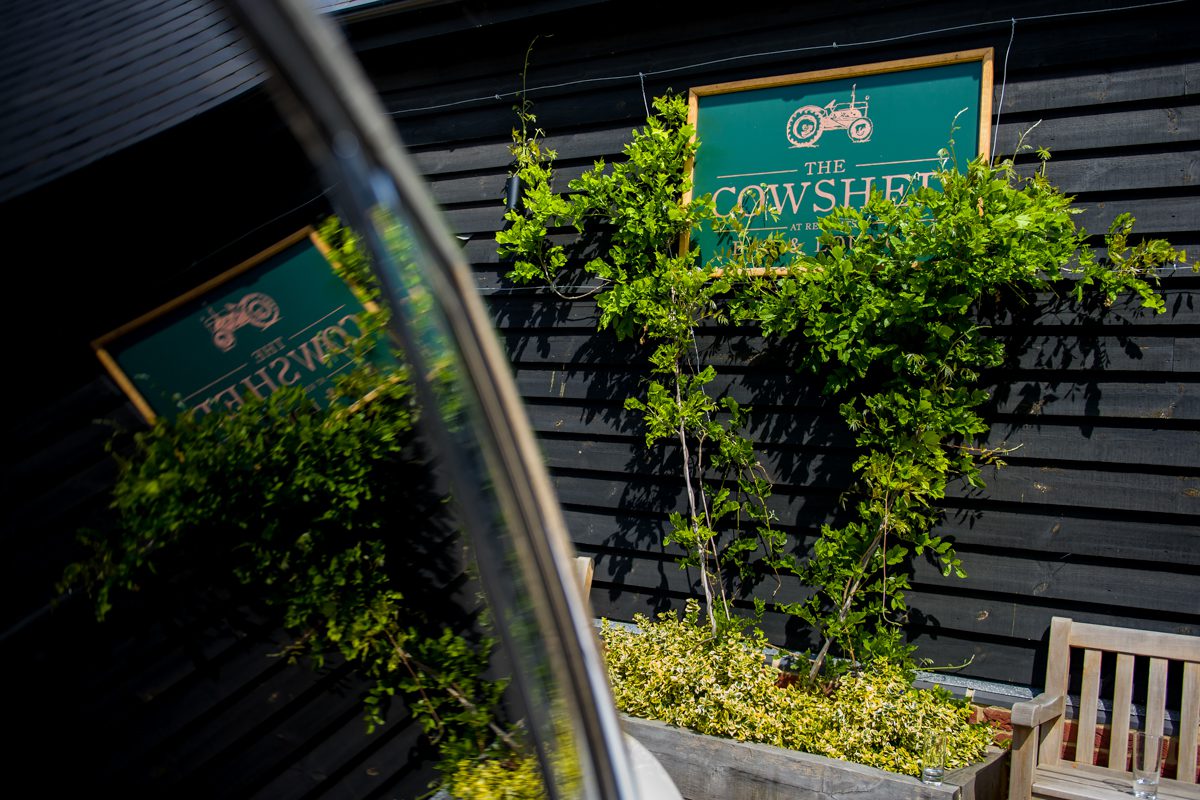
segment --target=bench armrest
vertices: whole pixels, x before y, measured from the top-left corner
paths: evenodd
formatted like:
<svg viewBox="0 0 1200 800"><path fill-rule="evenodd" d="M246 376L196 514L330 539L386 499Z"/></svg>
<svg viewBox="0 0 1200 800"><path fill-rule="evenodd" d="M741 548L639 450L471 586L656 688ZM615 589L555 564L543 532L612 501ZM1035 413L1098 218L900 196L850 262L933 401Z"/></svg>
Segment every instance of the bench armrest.
<svg viewBox="0 0 1200 800"><path fill-rule="evenodd" d="M1011 715L1011 721L1014 726L1033 728L1063 715L1065 707L1065 699L1063 695L1043 693L1033 699L1015 704L1012 708Z"/></svg>
<svg viewBox="0 0 1200 800"><path fill-rule="evenodd" d="M1038 750L1042 735L1039 729L1041 725L1062 716L1065 708L1065 699L1063 695L1042 693L1032 700L1015 704L1012 709L1011 718L1013 737L1010 758L1010 800L1030 800L1032 785L1038 759Z"/></svg>

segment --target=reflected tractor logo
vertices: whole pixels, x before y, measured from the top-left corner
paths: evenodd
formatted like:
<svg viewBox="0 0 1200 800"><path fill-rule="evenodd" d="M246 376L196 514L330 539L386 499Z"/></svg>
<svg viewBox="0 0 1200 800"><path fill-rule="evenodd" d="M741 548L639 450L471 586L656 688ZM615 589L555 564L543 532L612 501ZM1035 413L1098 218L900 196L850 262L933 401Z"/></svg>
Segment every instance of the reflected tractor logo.
<svg viewBox="0 0 1200 800"><path fill-rule="evenodd" d="M864 143L870 140L873 130L873 124L868 115L869 96L858 102L855 95L856 83L852 86L850 102L838 103L835 98L823 107L813 105L803 106L793 112L787 123L787 137L793 147L815 147L822 134L828 130L846 130L850 140L855 143Z"/></svg>
<svg viewBox="0 0 1200 800"><path fill-rule="evenodd" d="M215 311L211 306L208 310L208 314L201 318L205 327L212 335L214 345L225 353L232 350L236 344L235 332L246 325L265 330L280 320L280 310L275 300L266 294L256 292L247 294L236 303L226 303L222 312Z"/></svg>

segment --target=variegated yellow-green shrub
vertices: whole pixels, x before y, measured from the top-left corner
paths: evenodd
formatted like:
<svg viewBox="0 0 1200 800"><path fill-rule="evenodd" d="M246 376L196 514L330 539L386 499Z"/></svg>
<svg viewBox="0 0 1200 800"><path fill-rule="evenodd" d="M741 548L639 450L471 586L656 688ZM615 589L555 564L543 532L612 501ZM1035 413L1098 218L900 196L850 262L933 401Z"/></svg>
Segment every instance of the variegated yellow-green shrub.
<svg viewBox="0 0 1200 800"><path fill-rule="evenodd" d="M730 633L715 639L707 626L697 624L699 605L690 599L684 619L667 614L654 623L642 615L635 618L640 632L606 624L602 631L609 674L618 708L625 713L740 741L758 742L851 761L902 774L920 775L919 744L924 732L935 729L947 733L947 768L954 769L981 759L994 734L988 724L970 724L970 706L941 690L913 689L910 675L895 664L880 660L840 676L830 687L811 689L777 686L780 671L763 659L764 640L759 636Z"/></svg>
<svg viewBox="0 0 1200 800"><path fill-rule="evenodd" d="M532 755L505 759L464 759L458 763L443 787L444 791L455 800L542 800L547 796L542 784L536 760Z"/></svg>

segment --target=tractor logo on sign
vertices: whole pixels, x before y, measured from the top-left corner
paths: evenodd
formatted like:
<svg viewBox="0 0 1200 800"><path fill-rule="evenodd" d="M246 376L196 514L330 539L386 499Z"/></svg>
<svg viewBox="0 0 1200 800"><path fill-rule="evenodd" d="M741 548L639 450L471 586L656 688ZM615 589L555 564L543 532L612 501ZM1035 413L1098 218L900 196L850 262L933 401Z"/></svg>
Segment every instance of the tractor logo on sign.
<svg viewBox="0 0 1200 800"><path fill-rule="evenodd" d="M236 303L226 303L223 312L218 312L210 307L207 315L201 318L205 327L212 335L214 345L224 352L231 351L236 344L235 332L246 325L265 330L279 321L281 317L279 307L275 300L266 294L255 292L247 294Z"/></svg>
<svg viewBox="0 0 1200 800"><path fill-rule="evenodd" d="M812 105L802 106L793 113L787 122L787 137L793 147L815 147L822 134L828 130L845 130L850 140L855 143L864 143L870 140L874 126L868 115L868 95L862 102L856 101L855 93L856 85L852 85L850 102L839 103L834 99L823 107Z"/></svg>

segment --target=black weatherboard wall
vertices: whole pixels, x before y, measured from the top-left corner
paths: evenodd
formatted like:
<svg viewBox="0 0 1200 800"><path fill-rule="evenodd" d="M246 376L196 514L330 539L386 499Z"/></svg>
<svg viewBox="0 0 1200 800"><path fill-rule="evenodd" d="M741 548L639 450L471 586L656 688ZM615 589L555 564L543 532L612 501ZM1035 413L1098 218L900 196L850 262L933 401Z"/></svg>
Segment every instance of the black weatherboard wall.
<svg viewBox="0 0 1200 800"><path fill-rule="evenodd" d="M1140 230L1193 248L1200 237L1196 34L1198 10L1191 2L1096 14L1119 3L1033 3L975 4L862 2L846 4L759 4L743 13L705 12L680 4L602 3L553 16L404 45L404 25L349 26L350 34L457 233L472 237L465 248L502 331L580 550L597 556L595 611L621 618L678 605L698 589L659 544L667 512L684 507L672 453L644 455L636 422L620 403L639 381L637 347L594 334L595 306L509 285L493 250L513 98L480 99L519 88L524 46L535 38L526 86L558 86L528 93L550 146L559 151L559 186L600 158L613 159L645 113L643 95L713 83L991 46L997 51L993 108L1001 107L996 151L1011 154L1021 132L1040 122L1027 141L1053 151L1048 176L1077 201L1082 226L1100 232L1122 210L1137 216ZM1048 295L995 321L994 334L1012 343L1013 363L988 378L994 393L989 444L1019 447L981 493L955 489L943 530L955 538L970 578L944 578L926 561L913 564L910 633L923 656L942 664L972 661L966 674L1021 683L1039 682L1041 641L1052 615L1194 634L1200 621L1200 450L1196 279L1168 278L1168 313L1156 318L1121 304L1103 314ZM776 485L776 510L787 529L806 544L837 511L853 454L834 408L821 401L811 378L793 372L785 346L769 348L747 330L700 339L738 399L755 405L754 428ZM767 628L793 647L813 644L804 629L776 617ZM804 589L787 585L781 597L793 600Z"/></svg>
<svg viewBox="0 0 1200 800"><path fill-rule="evenodd" d="M48 606L78 526L99 524L114 470L103 449L110 422L135 427L138 419L88 351L89 341L315 219L326 207L319 183L258 87L258 74L214 5L181 3L82 4L67 23L43 8L20 41L33 53L38 39L74 54L136 40L139 54L105 85L93 63L6 74L2 199L9 245L8 296L39 300L11 304L10 329L36 333L37 346L9 347L6 362L22 390L6 392L2 669L15 700L4 717L21 738L13 761L62 783L187 787L195 796L406 796L421 784L414 730L398 707L390 727L366 738L359 718L359 683L338 665L318 676L270 657L285 642L270 611L241 596L184 584L174 597L137 595L103 627L77 599ZM641 432L621 404L643 378L636 346L595 334L595 306L508 284L495 252L514 98L528 45L536 36L527 81L530 98L557 151L562 184L601 157L613 159L645 116L644 95L697 85L990 46L996 49L995 109L1003 98L997 150L1010 153L1020 132L1041 120L1029 142L1051 148L1050 178L1076 197L1087 229L1100 231L1121 210L1137 215L1140 229L1200 253L1197 158L1200 2L1097 13L1122 2L890 3L761 3L753 9L702 10L696 3L530 2L409 3L339 18L457 234L501 330L580 551L597 556L594 609L615 619L680 605L695 588L659 543L667 513L683 502L670 453L643 455ZM995 320L994 333L1013 342L1014 363L987 378L994 392L991 444L1022 445L980 493L956 492L946 515L970 578L944 579L924 561L914 565L911 632L923 655L941 664L968 660L968 675L1036 685L1050 615L1194 634L1200 623L1200 281L1186 273L1167 279L1168 313L1154 318L1120 304L1105 314L1048 296ZM789 363L788 344L768 347L747 330L701 337L731 394L755 406L754 431L773 477L781 522L805 545L837 511L853 454L836 413ZM805 631L774 615L767 624L777 641L799 647L812 643ZM75 145L54 150L36 137L46 115Z"/></svg>

